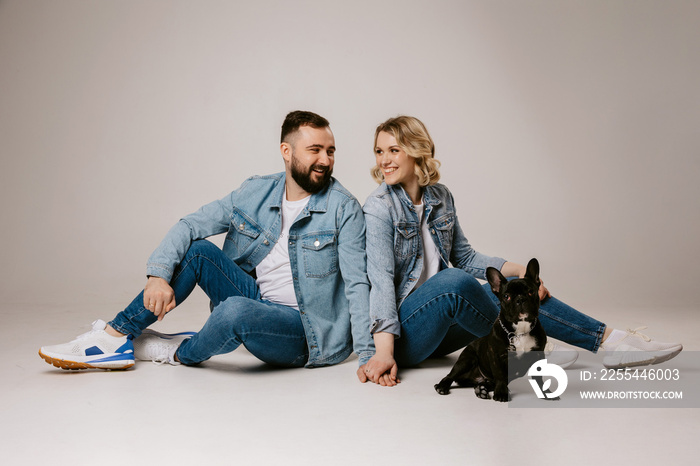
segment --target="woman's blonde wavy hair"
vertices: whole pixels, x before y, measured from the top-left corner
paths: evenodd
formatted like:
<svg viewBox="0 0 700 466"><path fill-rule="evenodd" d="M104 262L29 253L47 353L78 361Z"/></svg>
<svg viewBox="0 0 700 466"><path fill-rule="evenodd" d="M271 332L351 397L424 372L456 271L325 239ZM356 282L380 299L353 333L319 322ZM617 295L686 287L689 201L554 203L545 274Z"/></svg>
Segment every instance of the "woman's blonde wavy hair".
<svg viewBox="0 0 700 466"><path fill-rule="evenodd" d="M415 158L415 172L418 178L419 185L423 187L437 183L440 178L439 168L441 163L435 158L435 148L434 143L425 125L415 117L407 116L399 116L387 120L379 125L375 131L374 144L375 149L379 132L385 132L394 136L400 148L409 156ZM376 166L371 169L371 174L377 183L382 183L384 179L380 167Z"/></svg>

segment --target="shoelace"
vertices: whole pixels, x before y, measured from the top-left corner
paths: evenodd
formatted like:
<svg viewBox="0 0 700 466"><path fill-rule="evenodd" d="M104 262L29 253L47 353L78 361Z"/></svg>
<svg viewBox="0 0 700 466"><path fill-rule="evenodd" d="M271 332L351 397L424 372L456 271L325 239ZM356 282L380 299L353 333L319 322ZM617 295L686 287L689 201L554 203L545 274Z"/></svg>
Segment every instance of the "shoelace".
<svg viewBox="0 0 700 466"><path fill-rule="evenodd" d="M88 338L94 334L95 332L95 330L91 330L91 331L85 333L77 336L76 339L77 340L83 340Z"/></svg>
<svg viewBox="0 0 700 466"><path fill-rule="evenodd" d="M93 328L91 330L76 337L76 340L83 340L89 338L99 331Z"/></svg>
<svg viewBox="0 0 700 466"><path fill-rule="evenodd" d="M148 353L149 357L153 363L157 365L161 365L169 363L169 345L158 343L153 343L148 346Z"/></svg>
<svg viewBox="0 0 700 466"><path fill-rule="evenodd" d="M645 329L648 327L644 326L633 329L627 329L628 335L629 336L637 336L641 338L645 341L647 342L651 341L651 338L646 335L637 331Z"/></svg>

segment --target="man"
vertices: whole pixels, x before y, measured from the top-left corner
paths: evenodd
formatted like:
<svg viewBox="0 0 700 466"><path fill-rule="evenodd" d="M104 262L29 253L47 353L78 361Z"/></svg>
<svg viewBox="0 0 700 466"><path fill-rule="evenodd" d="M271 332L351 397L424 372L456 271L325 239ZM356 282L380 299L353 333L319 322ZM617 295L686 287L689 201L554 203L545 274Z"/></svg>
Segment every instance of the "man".
<svg viewBox="0 0 700 466"><path fill-rule="evenodd" d="M285 165L284 173L249 178L237 190L183 218L170 230L148 261L146 287L128 307L107 324L100 320L95 322L91 331L66 344L42 347L38 353L47 362L63 369L125 369L134 365L134 359L190 365L202 362L215 355L230 352L242 344L256 357L267 363L291 367L312 367L340 363L348 357L353 347L363 365L375 352L369 331L368 303L369 287L366 272L364 217L359 202L331 176L334 163L335 141L327 119L310 112L296 111L288 114L283 124L280 149ZM166 335L144 329L162 318L189 295L197 283L211 299L212 313L200 332ZM222 250L204 239L225 231L227 235Z"/></svg>

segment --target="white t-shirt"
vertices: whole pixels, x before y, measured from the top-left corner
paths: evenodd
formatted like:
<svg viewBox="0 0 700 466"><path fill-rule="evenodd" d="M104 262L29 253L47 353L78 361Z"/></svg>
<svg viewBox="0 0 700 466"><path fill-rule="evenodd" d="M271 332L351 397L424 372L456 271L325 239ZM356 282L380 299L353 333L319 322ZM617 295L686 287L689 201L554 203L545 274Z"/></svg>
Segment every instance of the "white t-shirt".
<svg viewBox="0 0 700 466"><path fill-rule="evenodd" d="M282 224L280 237L270 252L260 263L256 268L256 282L261 292L262 299L268 300L275 303L298 309L298 304L294 288L288 250L288 239L290 227L308 203L310 196L297 201L288 201L284 197L282 205Z"/></svg>
<svg viewBox="0 0 700 466"><path fill-rule="evenodd" d="M438 249L434 242L427 223L427 219L424 216L424 204L413 205L418 215L419 223L421 227L420 233L423 247L422 256L423 254L423 265L420 278L413 289L417 289L422 284L439 271L440 267L440 257Z"/></svg>

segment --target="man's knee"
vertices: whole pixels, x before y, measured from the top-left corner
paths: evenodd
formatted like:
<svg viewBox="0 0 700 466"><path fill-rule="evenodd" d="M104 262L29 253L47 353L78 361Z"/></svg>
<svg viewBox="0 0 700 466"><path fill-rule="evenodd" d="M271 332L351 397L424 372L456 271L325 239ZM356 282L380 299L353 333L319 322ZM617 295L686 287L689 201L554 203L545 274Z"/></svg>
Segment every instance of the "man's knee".
<svg viewBox="0 0 700 466"><path fill-rule="evenodd" d="M226 328L238 335L246 333L249 326L258 317L256 312L251 307L251 303L254 301L249 298L238 296L228 298L217 305L213 309L209 319L212 321L212 324L220 328Z"/></svg>
<svg viewBox="0 0 700 466"><path fill-rule="evenodd" d="M192 241L188 250L185 257L191 256L202 255L209 255L212 253L217 253L222 251L218 247L211 242L205 239L198 240Z"/></svg>
<svg viewBox="0 0 700 466"><path fill-rule="evenodd" d="M203 258L210 262L218 262L224 253L220 248L208 240L202 239L193 241L179 265L183 267L194 262L201 263Z"/></svg>

